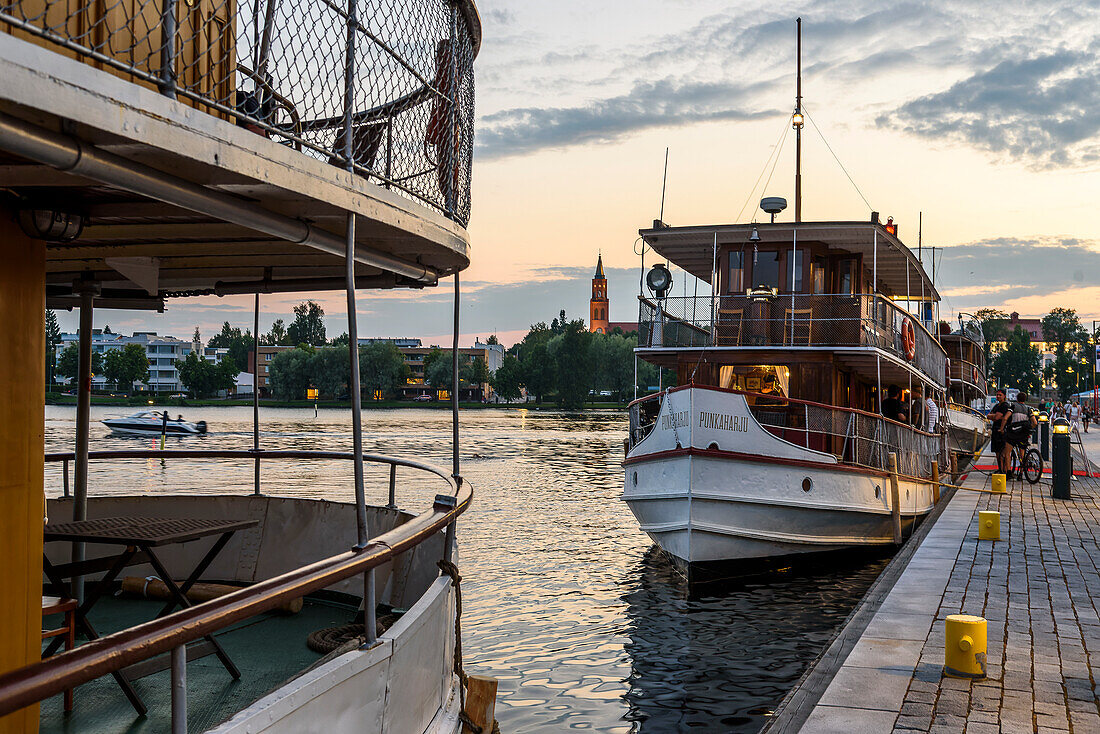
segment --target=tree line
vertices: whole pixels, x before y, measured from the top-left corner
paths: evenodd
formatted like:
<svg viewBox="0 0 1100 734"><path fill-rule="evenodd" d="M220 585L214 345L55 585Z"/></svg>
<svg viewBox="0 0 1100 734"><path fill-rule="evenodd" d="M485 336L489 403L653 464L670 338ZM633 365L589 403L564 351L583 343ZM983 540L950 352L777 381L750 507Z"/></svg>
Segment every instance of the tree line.
<svg viewBox="0 0 1100 734"><path fill-rule="evenodd" d="M560 408L580 409L593 393L608 393L621 403L633 393L635 382L634 348L637 344L637 332L625 333L619 328L608 334L590 332L582 319L569 320L563 310L548 324L541 322L533 325L521 341L506 351L503 360L492 381L495 392L505 399L519 398L522 388L539 403L552 398ZM638 360L637 385L644 390L658 382L657 366Z"/></svg>
<svg viewBox="0 0 1100 734"><path fill-rule="evenodd" d="M989 308L980 310L974 315L981 325L985 343L985 354L988 373L1000 387L1014 387L1036 395L1044 384L1054 386L1063 402L1071 393L1094 387L1095 338L1083 326L1075 310L1057 306L1041 319L1042 339L1055 356L1053 362L1043 367L1040 349L1032 344L1030 334L1018 324L1010 329L1010 315L999 309Z"/></svg>

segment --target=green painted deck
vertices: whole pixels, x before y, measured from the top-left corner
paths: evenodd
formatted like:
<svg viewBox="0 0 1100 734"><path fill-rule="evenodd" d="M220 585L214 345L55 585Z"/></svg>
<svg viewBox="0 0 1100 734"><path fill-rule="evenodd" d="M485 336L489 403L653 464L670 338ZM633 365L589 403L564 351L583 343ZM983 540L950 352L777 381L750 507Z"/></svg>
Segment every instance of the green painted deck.
<svg viewBox="0 0 1100 734"><path fill-rule="evenodd" d="M189 732L202 732L230 717L321 658L306 646L307 636L315 630L349 623L355 615L355 608L330 602L307 600L301 612L295 615L265 614L222 631L216 637L242 672L242 678L234 681L214 654L189 662L187 671ZM170 672L165 670L133 682L134 686L150 710L145 717L138 716L112 677L106 676L79 687L75 690L74 712L64 715L61 694L41 704L41 734L67 732L95 732L99 734L122 732L166 732L170 730ZM104 597L88 615L99 634L117 631L152 619L163 606L163 601Z"/></svg>

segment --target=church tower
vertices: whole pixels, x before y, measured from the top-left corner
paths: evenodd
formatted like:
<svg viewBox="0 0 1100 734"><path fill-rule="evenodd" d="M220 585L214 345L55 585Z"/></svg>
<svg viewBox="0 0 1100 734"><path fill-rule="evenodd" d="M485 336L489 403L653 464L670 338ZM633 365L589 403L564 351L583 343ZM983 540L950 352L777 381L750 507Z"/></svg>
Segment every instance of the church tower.
<svg viewBox="0 0 1100 734"><path fill-rule="evenodd" d="M590 303L590 332L607 333L609 329L609 300L607 292L607 281L604 273L602 261L602 254L599 254L594 276L592 280L592 293Z"/></svg>

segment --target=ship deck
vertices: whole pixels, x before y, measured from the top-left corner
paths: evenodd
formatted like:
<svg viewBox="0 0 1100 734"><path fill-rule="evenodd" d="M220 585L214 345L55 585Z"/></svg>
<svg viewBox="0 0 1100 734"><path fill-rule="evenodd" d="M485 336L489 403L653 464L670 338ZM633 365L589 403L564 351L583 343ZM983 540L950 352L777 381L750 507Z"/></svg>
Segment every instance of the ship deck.
<svg viewBox="0 0 1100 734"><path fill-rule="evenodd" d="M203 732L227 719L323 657L306 646L307 635L319 629L348 624L356 613L354 607L325 600L307 599L298 614L266 614L228 628L215 636L242 671L242 678L234 682L214 654L189 662L187 668L189 732ZM163 732L171 730L171 690L169 669L134 681L134 686L150 710L144 718L138 715L112 677L106 676L77 688L74 693L74 711L67 715L63 712L62 697L56 696L41 703L40 732L46 734L95 731L104 734L127 732ZM119 631L152 619L162 608L164 601L105 596L88 615L100 634Z"/></svg>

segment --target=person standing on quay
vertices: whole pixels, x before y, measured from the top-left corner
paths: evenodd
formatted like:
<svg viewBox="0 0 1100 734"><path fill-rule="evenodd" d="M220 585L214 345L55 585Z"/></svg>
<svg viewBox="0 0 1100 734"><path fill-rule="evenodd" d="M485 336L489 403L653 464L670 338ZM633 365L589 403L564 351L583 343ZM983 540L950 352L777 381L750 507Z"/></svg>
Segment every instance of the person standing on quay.
<svg viewBox="0 0 1100 734"><path fill-rule="evenodd" d="M1081 418L1082 410L1076 398L1074 399L1071 404L1067 406L1066 411L1067 417L1070 423L1070 427L1071 431L1081 432Z"/></svg>
<svg viewBox="0 0 1100 734"><path fill-rule="evenodd" d="M997 459L999 473L1007 474L1009 464L1011 448L1006 440L1004 431L1005 425L1012 412L1012 408L1006 401L1006 393L1004 389L998 389L996 393L997 402L989 415L992 430L991 439L991 447Z"/></svg>

